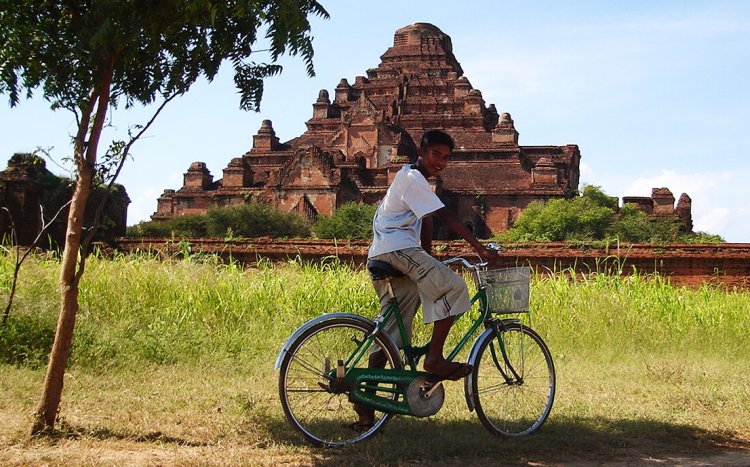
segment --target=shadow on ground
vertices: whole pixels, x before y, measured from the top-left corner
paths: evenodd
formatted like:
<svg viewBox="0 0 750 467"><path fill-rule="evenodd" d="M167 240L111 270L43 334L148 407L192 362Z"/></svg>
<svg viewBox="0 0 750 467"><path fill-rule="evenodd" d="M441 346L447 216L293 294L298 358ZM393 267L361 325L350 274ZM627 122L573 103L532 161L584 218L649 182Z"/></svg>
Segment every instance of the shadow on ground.
<svg viewBox="0 0 750 467"><path fill-rule="evenodd" d="M401 417L393 420L376 437L358 444L340 449L320 449L313 462L326 465L359 463L378 464L421 464L425 463L479 465L497 465L532 464L541 465L603 463L659 463L671 459L711 458L735 451L750 458L750 440L740 438L732 433L714 432L695 427L645 420L608 420L585 418L568 419L557 417L549 422L536 434L521 438L500 438L492 436L479 422L442 422ZM267 427L272 437L283 443L306 445L286 422Z"/></svg>
<svg viewBox="0 0 750 467"><path fill-rule="evenodd" d="M74 426L62 421L58 426L53 433L48 435L52 439L68 439L75 440L84 438L88 438L102 440L126 440L135 442L173 444L180 446L188 446L192 447L209 446L210 443L197 442L166 435L159 431L155 431L142 434L120 432L103 427L90 428L86 428L79 426Z"/></svg>

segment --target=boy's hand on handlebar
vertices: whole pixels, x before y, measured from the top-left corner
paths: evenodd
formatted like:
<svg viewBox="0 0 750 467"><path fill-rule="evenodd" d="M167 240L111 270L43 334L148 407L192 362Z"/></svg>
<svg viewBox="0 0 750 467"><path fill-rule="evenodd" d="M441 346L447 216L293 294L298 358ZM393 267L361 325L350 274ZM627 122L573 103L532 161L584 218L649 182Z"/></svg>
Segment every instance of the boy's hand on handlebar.
<svg viewBox="0 0 750 467"><path fill-rule="evenodd" d="M483 261L491 261L499 258L499 251L496 249L488 248L482 244L481 247L477 249L477 253Z"/></svg>

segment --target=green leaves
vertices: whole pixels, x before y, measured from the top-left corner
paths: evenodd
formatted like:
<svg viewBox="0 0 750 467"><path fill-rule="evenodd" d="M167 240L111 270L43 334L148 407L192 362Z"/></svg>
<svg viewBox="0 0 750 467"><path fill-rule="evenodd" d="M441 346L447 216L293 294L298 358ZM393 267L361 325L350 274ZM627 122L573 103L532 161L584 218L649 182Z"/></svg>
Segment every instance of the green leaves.
<svg viewBox="0 0 750 467"><path fill-rule="evenodd" d="M207 232L209 236L218 237L230 236L249 237L271 236L276 237L304 237L309 235L310 229L306 222L294 212L284 212L268 204L254 202L250 204L230 207L209 209L206 213Z"/></svg>
<svg viewBox="0 0 750 467"><path fill-rule="evenodd" d="M305 237L310 235L310 228L306 221L293 212L284 212L268 204L254 202L247 205L211 208L205 214L183 215L164 221L143 222L135 226L128 228L128 236L135 237L210 237L225 238L270 236L275 238L284 237Z"/></svg>
<svg viewBox="0 0 750 467"><path fill-rule="evenodd" d="M11 105L18 104L23 89L29 94L41 86L45 97L57 107L80 108L110 66L115 70L112 79L112 106L122 97L127 106L150 103L159 97L185 93L201 75L212 81L223 61L229 59L235 71L235 80L241 95L240 108L258 110L263 90L263 79L281 72L281 67L275 63L282 54L299 55L305 61L308 75L313 75L313 52L308 15L315 15L327 18L328 14L318 2L307 0L264 1L170 0L155 2L140 0L93 0L74 2L58 0L0 0L0 92L9 95ZM252 54L260 30L265 30L270 63L243 62Z"/></svg>
<svg viewBox="0 0 750 467"><path fill-rule="evenodd" d="M368 240L372 238L372 221L377 209L377 205L362 204L351 202L343 205L338 208L331 217L319 216L313 230L319 238L338 239L353 239Z"/></svg>
<svg viewBox="0 0 750 467"><path fill-rule="evenodd" d="M244 110L254 110L258 112L263 91L263 82L265 78L281 73L282 69L281 65L258 65L254 64L248 65L240 64L235 70L234 80L237 87L240 91L240 108Z"/></svg>
<svg viewBox="0 0 750 467"><path fill-rule="evenodd" d="M583 197L579 197L572 200L556 199L545 202L532 202L526 209L514 225L508 236L514 240L533 241L591 240L601 238L614 213L612 209L597 204Z"/></svg>
<svg viewBox="0 0 750 467"><path fill-rule="evenodd" d="M681 222L675 217L654 218L649 216L635 205L627 204L619 208L617 198L606 195L598 186L585 186L581 196L571 199L555 199L544 202L538 201L530 203L510 230L497 236L500 241L575 241L618 240L628 242L669 242L673 241L692 242L694 235L680 235ZM709 234L700 233L696 238L719 241Z"/></svg>

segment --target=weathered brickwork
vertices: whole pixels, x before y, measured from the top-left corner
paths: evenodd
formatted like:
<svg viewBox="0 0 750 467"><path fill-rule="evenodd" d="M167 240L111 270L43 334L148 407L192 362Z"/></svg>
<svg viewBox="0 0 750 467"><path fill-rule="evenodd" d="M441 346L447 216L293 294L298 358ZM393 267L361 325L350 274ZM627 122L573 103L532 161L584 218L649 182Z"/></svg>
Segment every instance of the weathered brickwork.
<svg viewBox="0 0 750 467"><path fill-rule="evenodd" d="M31 246L45 224L50 224L40 239L38 246L45 247L60 248L64 246L67 223L67 203L73 194L73 182L69 179L55 176L47 169L44 159L33 154L17 153L9 159L6 170L0 171L0 209L0 235L5 239L11 239L20 245ZM102 225L93 239L100 241L111 242L115 237L124 235L126 231L127 215L127 207L130 201L123 186L115 184L103 214ZM93 225L96 207L106 192L102 187L96 187L89 198L84 219L85 230ZM53 220L59 210L59 215Z"/></svg>
<svg viewBox="0 0 750 467"><path fill-rule="evenodd" d="M394 175L404 163L414 160L418 141L426 130L443 129L455 139L456 145L451 164L433 184L436 193L480 237L507 230L531 201L574 197L579 183L580 152L577 145L553 146L521 146L514 122L509 113L499 113L493 104L486 104L480 91L472 86L453 53L451 38L430 23L416 23L396 31L393 44L381 57L381 63L350 83L344 78L336 86L332 97L326 89L320 91L304 134L283 143L276 135L271 121L265 120L253 140L253 148L241 157L233 159L223 171L223 178L215 181L203 163L193 163L185 174L183 187L176 191L167 189L159 199L154 220L167 219L184 214L202 212L210 207L240 204L253 200L268 202L287 211L295 211L312 219L320 215L330 215L338 206L350 201L374 203L381 199ZM666 208L665 199L660 195L642 204L652 204L654 214ZM446 238L446 232L438 231L438 237Z"/></svg>

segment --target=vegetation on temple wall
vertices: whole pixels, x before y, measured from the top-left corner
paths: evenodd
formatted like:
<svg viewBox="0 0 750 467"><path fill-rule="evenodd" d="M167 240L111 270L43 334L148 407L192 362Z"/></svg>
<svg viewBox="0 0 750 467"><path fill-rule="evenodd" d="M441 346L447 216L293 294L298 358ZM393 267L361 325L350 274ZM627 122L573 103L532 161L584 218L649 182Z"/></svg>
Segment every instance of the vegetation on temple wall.
<svg viewBox="0 0 750 467"><path fill-rule="evenodd" d="M314 231L317 237L326 239L369 240L372 238L372 221L377 209L377 205L350 202L343 205L336 210L332 216L319 216L317 221L314 226Z"/></svg>
<svg viewBox="0 0 750 467"><path fill-rule="evenodd" d="M637 243L659 243L670 242L693 243L724 243L720 236L702 232L686 234L681 232L681 222L676 218L652 218L630 203L618 209L618 199L607 195L597 186L586 186L580 196L570 200L560 199L530 203L511 230L495 236L494 240L502 242L531 242L568 241L572 242L617 241ZM311 226L295 213L286 213L268 204L258 203L232 207L212 208L205 213L180 216L169 220L142 222L128 228L127 237L177 238L202 237L232 238L269 236L276 238L307 237L314 233L318 239L370 240L372 236L372 222L377 206L351 202L340 206L332 216L319 216L317 222Z"/></svg>
<svg viewBox="0 0 750 467"><path fill-rule="evenodd" d="M264 236L281 237L302 237L310 235L310 226L305 220L293 212L287 213L275 208L269 204L261 203L251 203L246 205L209 209L206 213L206 227L208 236L230 238L235 237L260 237Z"/></svg>
<svg viewBox="0 0 750 467"><path fill-rule="evenodd" d="M720 243L724 241L720 236L701 232L693 233L685 233L681 231L682 224L677 217L659 218L649 216L636 206L628 204L618 209L617 199L606 195L599 186L585 186L582 195L572 199L557 199L530 203L509 231L497 235L495 239L502 242L527 241L547 242L552 241L596 241L605 240L644 243L682 242L689 243Z"/></svg>
<svg viewBox="0 0 750 467"><path fill-rule="evenodd" d="M268 204L262 203L252 203L245 205L209 209L205 214L193 214L180 216L164 221L154 221L142 222L128 228L127 235L131 237L183 238L196 237L213 237L230 239L242 237L305 237L310 236L311 230L310 225L302 218L294 213L286 213Z"/></svg>
<svg viewBox="0 0 750 467"><path fill-rule="evenodd" d="M205 214L195 214L179 216L168 220L142 222L128 228L127 235L131 237L183 238L193 237L238 238L244 237L248 238L265 236L277 238L298 237L309 237L314 232L316 238L356 240L369 240L372 236L372 222L377 206L357 203L347 203L338 208L332 216L319 216L315 224L311 225L295 213L286 213L268 204L255 202L245 205L209 209Z"/></svg>
<svg viewBox="0 0 750 467"><path fill-rule="evenodd" d="M699 231L691 234L681 235L678 239L679 242L686 243L696 244L719 243L724 243L725 239L719 235L706 232Z"/></svg>
<svg viewBox="0 0 750 467"><path fill-rule="evenodd" d="M167 238L205 237L207 235L206 222L206 216L203 214L188 214L162 221L144 221L127 228L126 236L130 237Z"/></svg>

